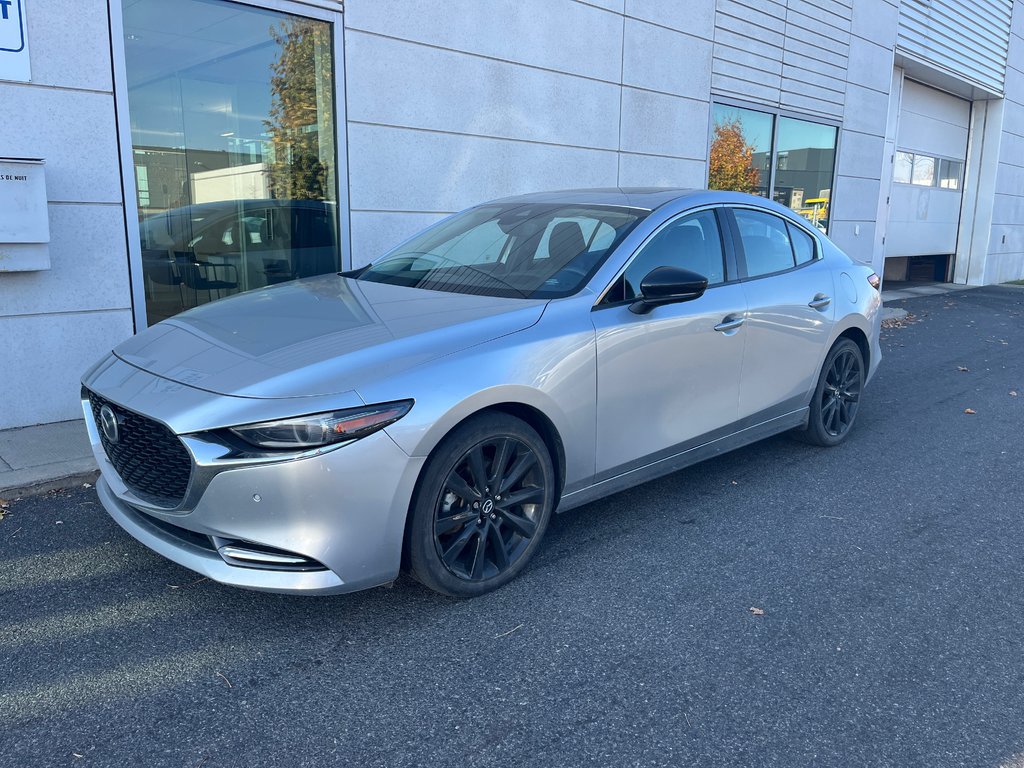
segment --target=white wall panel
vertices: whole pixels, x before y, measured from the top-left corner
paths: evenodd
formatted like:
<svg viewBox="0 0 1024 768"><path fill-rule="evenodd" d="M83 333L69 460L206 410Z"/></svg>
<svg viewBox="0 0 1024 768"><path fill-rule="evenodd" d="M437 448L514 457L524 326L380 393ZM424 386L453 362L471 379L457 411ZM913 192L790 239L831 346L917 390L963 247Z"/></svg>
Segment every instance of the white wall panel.
<svg viewBox="0 0 1024 768"><path fill-rule="evenodd" d="M668 158L646 155L634 155L624 152L619 155L619 177L621 186L667 186L698 189L706 187L707 181L707 163L702 161Z"/></svg>
<svg viewBox="0 0 1024 768"><path fill-rule="evenodd" d="M707 151L706 127L709 120L709 101L701 101L624 87L622 95L621 147L624 151L693 159L704 161Z"/></svg>
<svg viewBox="0 0 1024 768"><path fill-rule="evenodd" d="M32 83L0 83L0 133L3 137L0 154L9 157L44 158L48 202L50 270L0 273L0 354L4 372L0 380L0 429L80 417L78 379L99 356L132 333L124 212L112 81L111 48L107 3L102 0L30 0L28 15L32 72Z"/></svg>
<svg viewBox="0 0 1024 768"><path fill-rule="evenodd" d="M349 145L351 184L350 200L353 211L363 210L456 211L482 201L512 194L541 190L615 185L617 158L616 152L555 146L534 143L355 124L349 124Z"/></svg>
<svg viewBox="0 0 1024 768"><path fill-rule="evenodd" d="M615 118L621 93L618 85L460 53L349 30L346 41L349 80L358 86L349 89L348 120L588 147L617 148L618 124Z"/></svg>
<svg viewBox="0 0 1024 768"><path fill-rule="evenodd" d="M622 16L597 7L568 0L447 0L442 5L433 0L349 0L345 5L345 29L362 30L451 49L614 82L619 82L622 46Z"/></svg>
<svg viewBox="0 0 1024 768"><path fill-rule="evenodd" d="M15 272L0 274L0 308L3 314L11 315L130 308L128 261L124 246L124 214L121 206L105 204L50 204L48 210L51 241L51 269L38 272Z"/></svg>
<svg viewBox="0 0 1024 768"><path fill-rule="evenodd" d="M886 257L953 254L956 250L961 204L961 194L953 191L903 184L893 184L886 247Z"/></svg>
<svg viewBox="0 0 1024 768"><path fill-rule="evenodd" d="M907 0L900 5L898 32L898 49L998 94L1002 94L1014 0Z"/></svg>
<svg viewBox="0 0 1024 768"><path fill-rule="evenodd" d="M3 137L1 154L6 157L44 158L48 198L52 201L95 202L122 202L122 196L113 96L108 94L0 82L0 133Z"/></svg>
<svg viewBox="0 0 1024 768"><path fill-rule="evenodd" d="M0 359L5 360L0 413L0 429L80 418L80 378L82 373L119 342L133 334L132 319L130 310L0 317Z"/></svg>
<svg viewBox="0 0 1024 768"><path fill-rule="evenodd" d="M899 131L897 143L899 148L953 158L964 159L966 152L970 119L970 102L909 80L904 82L901 105Z"/></svg>
<svg viewBox="0 0 1024 768"><path fill-rule="evenodd" d="M702 38L713 39L715 20L715 0L687 0L683 3L678 0L625 0L625 15Z"/></svg>
<svg viewBox="0 0 1024 768"><path fill-rule="evenodd" d="M707 40L643 22L626 18L622 73L624 84L686 97L704 100L708 95L706 85L710 79L712 56L712 43Z"/></svg>
<svg viewBox="0 0 1024 768"><path fill-rule="evenodd" d="M108 91L112 90L112 76L107 18L107 0L32 0L27 18L33 83L37 85L59 85L63 87Z"/></svg>

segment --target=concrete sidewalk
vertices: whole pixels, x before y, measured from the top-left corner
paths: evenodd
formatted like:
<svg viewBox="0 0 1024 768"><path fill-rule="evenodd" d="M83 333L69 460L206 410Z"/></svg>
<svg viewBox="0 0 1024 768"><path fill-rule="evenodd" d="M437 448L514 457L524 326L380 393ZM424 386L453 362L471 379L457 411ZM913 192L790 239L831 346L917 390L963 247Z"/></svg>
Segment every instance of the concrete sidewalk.
<svg viewBox="0 0 1024 768"><path fill-rule="evenodd" d="M0 431L0 498L7 498L39 492L77 482L92 482L91 476L98 469L90 448L84 421L74 420Z"/></svg>

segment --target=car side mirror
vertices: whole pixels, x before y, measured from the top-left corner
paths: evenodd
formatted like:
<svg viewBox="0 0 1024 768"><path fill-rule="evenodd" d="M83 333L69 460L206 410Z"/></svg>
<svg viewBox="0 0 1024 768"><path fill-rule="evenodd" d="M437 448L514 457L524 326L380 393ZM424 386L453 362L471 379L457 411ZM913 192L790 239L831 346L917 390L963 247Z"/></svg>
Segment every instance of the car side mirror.
<svg viewBox="0 0 1024 768"><path fill-rule="evenodd" d="M708 285L708 278L689 270L665 266L655 268L642 279L640 285L640 296L628 308L636 314L645 314L658 306L689 301L696 299L703 295Z"/></svg>

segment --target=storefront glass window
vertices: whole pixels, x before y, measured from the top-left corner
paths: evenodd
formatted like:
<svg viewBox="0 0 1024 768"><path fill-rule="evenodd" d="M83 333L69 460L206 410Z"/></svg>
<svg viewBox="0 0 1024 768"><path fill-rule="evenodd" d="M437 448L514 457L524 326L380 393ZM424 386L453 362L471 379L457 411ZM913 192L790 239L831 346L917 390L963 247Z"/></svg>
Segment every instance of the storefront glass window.
<svg viewBox="0 0 1024 768"><path fill-rule="evenodd" d="M220 0L123 0L127 77L147 314L151 324L209 300L295 278L339 270L338 226L332 35L329 23Z"/></svg>
<svg viewBox="0 0 1024 768"><path fill-rule="evenodd" d="M837 129L832 126L786 117L779 117L777 126L776 169L773 199L799 213L823 231L827 231L832 184L836 153Z"/></svg>
<svg viewBox="0 0 1024 768"><path fill-rule="evenodd" d="M709 163L709 189L740 191L767 197L769 192L773 130L773 115L753 110L715 104Z"/></svg>
<svg viewBox="0 0 1024 768"><path fill-rule="evenodd" d="M732 106L717 104L714 108L709 164L709 188L746 192L768 197L798 212L823 231L827 231L832 181L834 175L838 129L833 126ZM771 187L773 162L775 172L774 187Z"/></svg>

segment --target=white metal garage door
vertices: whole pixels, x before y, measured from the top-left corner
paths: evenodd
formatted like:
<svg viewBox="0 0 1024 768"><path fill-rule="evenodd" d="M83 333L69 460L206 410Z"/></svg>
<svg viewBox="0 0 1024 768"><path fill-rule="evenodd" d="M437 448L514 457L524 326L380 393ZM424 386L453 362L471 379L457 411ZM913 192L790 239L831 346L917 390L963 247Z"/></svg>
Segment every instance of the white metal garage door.
<svg viewBox="0 0 1024 768"><path fill-rule="evenodd" d="M886 241L886 257L952 255L956 249L970 116L970 102L908 80L903 85Z"/></svg>

